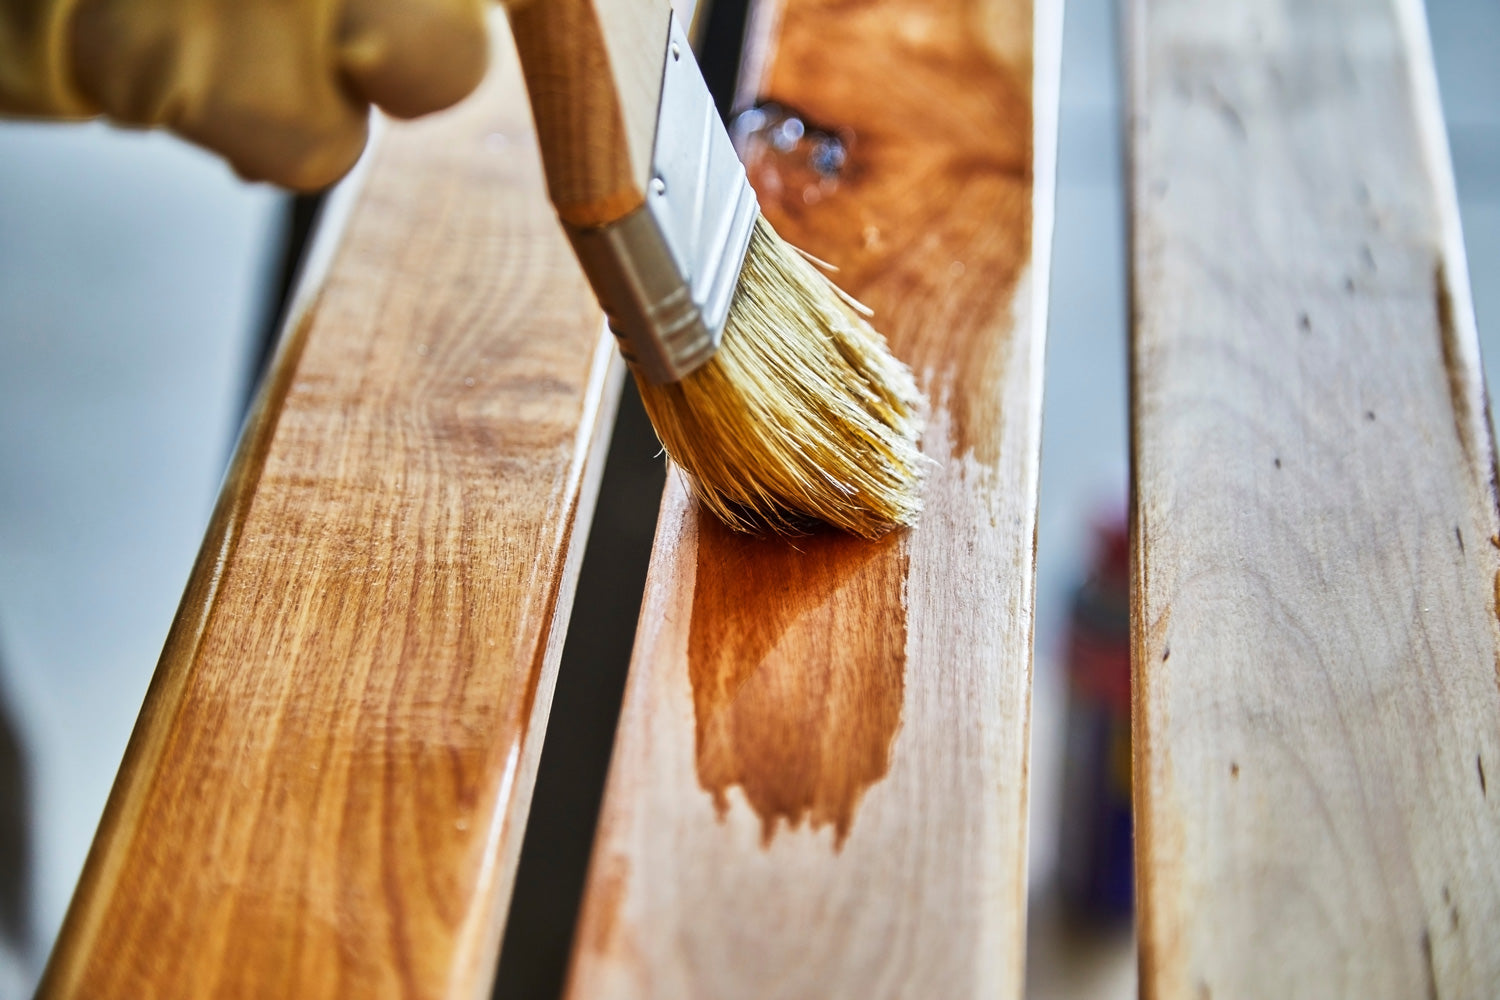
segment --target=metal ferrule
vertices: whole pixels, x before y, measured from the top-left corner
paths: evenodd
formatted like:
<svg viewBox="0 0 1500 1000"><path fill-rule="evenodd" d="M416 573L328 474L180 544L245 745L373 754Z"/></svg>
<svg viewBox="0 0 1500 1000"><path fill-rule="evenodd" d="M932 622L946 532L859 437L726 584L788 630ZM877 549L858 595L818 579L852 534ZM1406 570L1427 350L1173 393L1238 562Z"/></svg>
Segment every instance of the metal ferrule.
<svg viewBox="0 0 1500 1000"><path fill-rule="evenodd" d="M627 361L652 383L673 382L685 377L710 359L719 347L757 214L757 201L688 45L686 34L674 14L671 19L652 158L652 173L645 204L619 220L601 227L583 229L565 226L580 263L604 309Z"/></svg>

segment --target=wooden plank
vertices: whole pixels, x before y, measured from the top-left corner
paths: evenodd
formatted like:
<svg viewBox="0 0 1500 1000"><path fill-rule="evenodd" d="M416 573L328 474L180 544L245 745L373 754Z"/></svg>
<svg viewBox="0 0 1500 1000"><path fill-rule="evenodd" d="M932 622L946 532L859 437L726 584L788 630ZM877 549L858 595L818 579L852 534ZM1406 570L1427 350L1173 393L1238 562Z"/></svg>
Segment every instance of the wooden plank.
<svg viewBox="0 0 1500 1000"><path fill-rule="evenodd" d="M621 377L611 342L546 200L528 109L509 39L499 38L489 83L453 113L389 129L319 298L284 346L239 450L47 974L45 997L487 997L563 637Z"/></svg>
<svg viewBox="0 0 1500 1000"><path fill-rule="evenodd" d="M574 998L1019 996L1022 978L1028 725L1042 354L1055 140L1061 4L1014 0L935 6L923 0L790 0L760 5L748 89L770 108L738 128L765 214L788 239L841 268L840 282L870 305L897 353L912 363L933 403L924 449L934 459L919 528L874 543L823 534L787 542L736 536L700 514L674 476L668 485L567 991Z"/></svg>
<svg viewBox="0 0 1500 1000"><path fill-rule="evenodd" d="M1210 6L1188 0L1136 0L1132 8L1134 335L1136 796L1143 990L1146 997L1490 997L1500 980L1500 699L1496 611L1500 558L1494 455L1448 158L1420 0L1239 0Z"/></svg>

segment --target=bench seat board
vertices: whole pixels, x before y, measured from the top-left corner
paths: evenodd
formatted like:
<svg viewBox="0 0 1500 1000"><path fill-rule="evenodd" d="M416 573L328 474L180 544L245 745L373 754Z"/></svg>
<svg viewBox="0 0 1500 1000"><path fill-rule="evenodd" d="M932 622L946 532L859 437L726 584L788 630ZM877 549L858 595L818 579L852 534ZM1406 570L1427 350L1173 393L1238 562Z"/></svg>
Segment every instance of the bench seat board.
<svg viewBox="0 0 1500 1000"><path fill-rule="evenodd" d="M701 515L674 473L665 494L644 605L569 977L568 997L1016 997L1021 991L1024 926L1027 775L1038 453L1061 19L1060 3L1008 0L936 5L924 0L768 0L754 9L743 91L761 112L737 119L735 130L767 217L787 239L838 268L837 281L874 310L874 322L915 370L933 405L923 445L932 462L921 524L874 543L820 534L784 541L737 536Z"/></svg>
<svg viewBox="0 0 1500 1000"><path fill-rule="evenodd" d="M1231 0L1134 0L1130 7L1133 304L1135 794L1143 997L1484 997L1500 985L1500 690L1496 619L1500 566L1494 451L1443 127L1421 0Z"/></svg>
<svg viewBox="0 0 1500 1000"><path fill-rule="evenodd" d="M488 83L453 112L387 129L318 298L285 341L246 430L147 699L42 988L43 997L487 997L572 596L623 371L546 198L523 86L502 25Z"/></svg>

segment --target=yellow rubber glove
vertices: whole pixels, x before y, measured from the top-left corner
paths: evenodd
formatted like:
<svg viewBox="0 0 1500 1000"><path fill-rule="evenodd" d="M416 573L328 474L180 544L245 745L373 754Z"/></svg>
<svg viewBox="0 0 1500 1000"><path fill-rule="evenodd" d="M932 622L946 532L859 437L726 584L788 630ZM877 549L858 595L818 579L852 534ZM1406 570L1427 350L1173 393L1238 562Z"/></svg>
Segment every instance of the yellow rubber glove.
<svg viewBox="0 0 1500 1000"><path fill-rule="evenodd" d="M471 92L483 75L487 58L484 0L0 0L0 114L77 118L104 115L121 124L165 128L223 155L243 177L311 191L337 180L353 165L365 145L371 103L398 117L412 117L449 106Z"/></svg>

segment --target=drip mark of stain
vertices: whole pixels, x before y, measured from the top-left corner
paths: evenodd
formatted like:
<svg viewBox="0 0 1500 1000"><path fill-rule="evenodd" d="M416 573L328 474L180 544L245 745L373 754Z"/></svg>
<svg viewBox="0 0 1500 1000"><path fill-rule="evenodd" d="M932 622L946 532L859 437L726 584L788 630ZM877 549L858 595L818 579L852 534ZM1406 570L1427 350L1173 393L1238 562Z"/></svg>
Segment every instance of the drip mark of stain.
<svg viewBox="0 0 1500 1000"><path fill-rule="evenodd" d="M1424 927L1419 940L1420 947L1422 951L1426 974L1428 1000L1438 1000L1439 996L1431 935L1429 930Z"/></svg>
<svg viewBox="0 0 1500 1000"><path fill-rule="evenodd" d="M728 813L728 790L737 784L761 821L763 846L768 846L781 819L793 830L806 818L812 829L832 825L836 850L844 844L863 793L887 774L904 698L906 630L904 587L908 558L903 534L872 542L830 533L787 540L738 535L707 518L699 522L698 554L688 655L696 723L696 766L699 783L711 795L721 819Z"/></svg>

